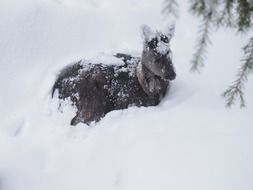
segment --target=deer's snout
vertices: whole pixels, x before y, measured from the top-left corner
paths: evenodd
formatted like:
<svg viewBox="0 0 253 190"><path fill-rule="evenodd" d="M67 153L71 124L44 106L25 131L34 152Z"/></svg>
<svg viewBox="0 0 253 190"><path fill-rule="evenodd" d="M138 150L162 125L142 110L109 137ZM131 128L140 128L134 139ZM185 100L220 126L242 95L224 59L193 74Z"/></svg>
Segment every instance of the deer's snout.
<svg viewBox="0 0 253 190"><path fill-rule="evenodd" d="M169 73L165 75L165 79L168 80L174 80L176 78L176 74L173 70L172 72L169 72Z"/></svg>
<svg viewBox="0 0 253 190"><path fill-rule="evenodd" d="M161 69L162 73L162 78L164 78L166 80L174 80L176 78L176 74L172 65L173 64L168 64L170 65L166 65Z"/></svg>

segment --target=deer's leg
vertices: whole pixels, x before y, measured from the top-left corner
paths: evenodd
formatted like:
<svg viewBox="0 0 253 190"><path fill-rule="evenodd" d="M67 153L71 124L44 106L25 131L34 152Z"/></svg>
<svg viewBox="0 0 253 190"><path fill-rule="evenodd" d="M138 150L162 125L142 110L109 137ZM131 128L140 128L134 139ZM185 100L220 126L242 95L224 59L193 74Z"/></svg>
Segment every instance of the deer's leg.
<svg viewBox="0 0 253 190"><path fill-rule="evenodd" d="M87 100L86 99L83 103L82 101L82 107L77 111L76 116L72 119L70 124L74 126L81 122L87 124L88 126L91 122L95 121L96 122L100 120L105 114L105 107L103 103L100 98L93 97L93 99Z"/></svg>
<svg viewBox="0 0 253 190"><path fill-rule="evenodd" d="M80 97L78 104L78 110L76 116L72 119L71 124L71 125L75 125L79 123L80 122L86 123L88 125L93 121L97 122L98 121L105 115L106 109L105 103L106 99L104 92L103 82L96 80L99 78L92 78L90 79L85 81L83 85L85 87L82 89L80 89L81 94Z"/></svg>

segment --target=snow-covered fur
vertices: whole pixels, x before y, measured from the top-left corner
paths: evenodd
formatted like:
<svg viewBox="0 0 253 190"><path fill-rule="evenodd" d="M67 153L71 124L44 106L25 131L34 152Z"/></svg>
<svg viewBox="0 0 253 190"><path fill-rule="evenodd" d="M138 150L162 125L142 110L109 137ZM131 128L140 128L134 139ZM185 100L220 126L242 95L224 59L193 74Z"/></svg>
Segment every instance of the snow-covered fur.
<svg viewBox="0 0 253 190"><path fill-rule="evenodd" d="M144 46L141 58L119 53L111 56L115 59L117 59L120 64L93 63L85 60L81 60L74 64L66 67L60 73L52 89L52 97L57 89L58 93L58 98L62 100L69 99L71 100L73 106L77 108L76 116L71 121L71 125L75 125L80 122L88 124L93 121L98 121L107 113L114 110L124 109L131 105L140 106L153 106L157 105L165 94L169 85L169 80L175 79L176 75L171 61L169 43L171 37L171 33L166 34L152 31L148 26L143 26Z"/></svg>

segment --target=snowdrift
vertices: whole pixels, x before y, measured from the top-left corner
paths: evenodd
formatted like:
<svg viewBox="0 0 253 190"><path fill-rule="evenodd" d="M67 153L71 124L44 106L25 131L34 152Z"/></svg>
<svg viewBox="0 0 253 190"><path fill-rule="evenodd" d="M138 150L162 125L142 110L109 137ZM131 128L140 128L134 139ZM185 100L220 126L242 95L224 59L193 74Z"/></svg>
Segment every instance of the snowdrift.
<svg viewBox="0 0 253 190"><path fill-rule="evenodd" d="M221 31L213 35L213 45L210 49L206 66L200 75L189 73L189 64L193 50L197 23L187 12L187 3L182 0L181 20L177 22L175 36L172 41L173 60L179 77L173 83L169 93L159 106L146 108L131 107L129 109L111 112L99 123L91 127L81 124L76 127L70 127L69 122L75 111L67 106L63 113L57 111L57 102L50 98L51 87L60 69L71 62L83 58L91 58L100 52L139 52L142 48L142 41L140 33L140 26L145 23L154 28L160 28L163 24L160 13L162 1L148 0L113 0L109 2L104 0L22 0L0 1L0 119L0 190L35 190L103 189L152 190L156 189L207 190L235 190L240 189L249 190L253 188L253 161L252 139L253 131L252 122L253 94L248 83L246 92L247 108L242 110L236 107L230 110L224 108L224 100L219 96L232 80L240 63L241 53L240 49L246 40L227 31Z"/></svg>

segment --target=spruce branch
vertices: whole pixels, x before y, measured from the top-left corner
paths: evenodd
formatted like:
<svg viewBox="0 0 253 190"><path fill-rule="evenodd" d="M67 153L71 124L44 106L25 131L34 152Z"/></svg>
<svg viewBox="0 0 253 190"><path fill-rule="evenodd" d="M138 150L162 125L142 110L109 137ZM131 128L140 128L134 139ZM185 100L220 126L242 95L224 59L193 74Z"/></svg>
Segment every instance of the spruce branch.
<svg viewBox="0 0 253 190"><path fill-rule="evenodd" d="M219 8L220 8L219 12L221 12L221 14L217 16L216 22L217 28L222 27L235 28L236 26L234 18L235 16L235 8L234 3L235 5L235 0L225 0L223 3L223 1L219 3Z"/></svg>
<svg viewBox="0 0 253 190"><path fill-rule="evenodd" d="M199 71L201 67L203 67L206 56L207 48L211 43L209 35L210 35L210 31L212 26L212 12L210 12L205 16L203 17L203 21L200 27L199 33L199 37L197 40L197 49L193 56L193 58L191 62L191 71Z"/></svg>
<svg viewBox="0 0 253 190"><path fill-rule="evenodd" d="M219 29L220 28L228 28L233 29L240 33L244 34L249 31L253 28L253 0L190 0L190 10L192 14L200 18L202 22L201 22L200 26L199 33L196 43L196 51L193 56L191 63L191 71L199 71L204 65L208 47L211 43L210 38L210 33L213 28ZM226 105L229 107L234 104L237 99L239 99L241 107L245 107L244 92L244 85L247 80L248 75L253 69L253 38L251 38L249 42L243 48L244 57L241 61L241 66L238 71L236 80L233 82L223 94L226 100ZM162 12L165 16L172 15L176 18L178 14L177 11L178 7L177 0L164 0L165 4L164 8Z"/></svg>
<svg viewBox="0 0 253 190"><path fill-rule="evenodd" d="M207 9L206 2L203 0L196 0L198 1L194 0L190 0L193 2L191 2L190 11L197 16L201 16L205 14L206 12L206 7Z"/></svg>
<svg viewBox="0 0 253 190"><path fill-rule="evenodd" d="M242 65L237 74L237 78L232 84L222 95L226 100L226 106L229 107L230 107L235 104L235 102L238 98L240 101L240 107L242 108L246 106L244 96L244 85L247 80L248 76L248 75L252 70L253 72L253 36L249 41L243 48L244 58L240 61L242 61Z"/></svg>
<svg viewBox="0 0 253 190"><path fill-rule="evenodd" d="M246 0L238 0L238 4L237 8L238 14L238 31L241 32L245 32L249 30L247 29L250 29L252 25L252 20L253 6Z"/></svg>
<svg viewBox="0 0 253 190"><path fill-rule="evenodd" d="M178 18L179 17L178 10L178 4L176 0L165 0L164 3L163 9L162 10L162 14L166 17L170 16L171 14L174 18Z"/></svg>

